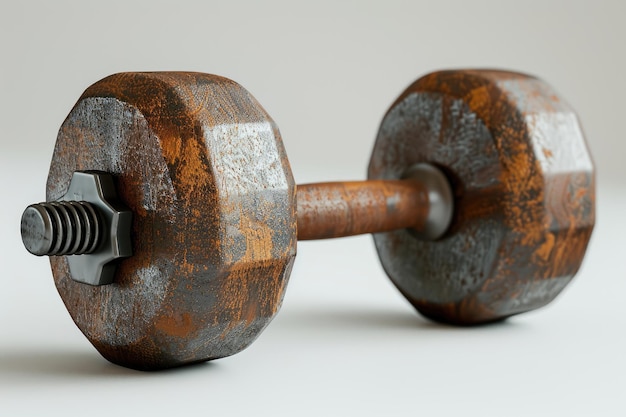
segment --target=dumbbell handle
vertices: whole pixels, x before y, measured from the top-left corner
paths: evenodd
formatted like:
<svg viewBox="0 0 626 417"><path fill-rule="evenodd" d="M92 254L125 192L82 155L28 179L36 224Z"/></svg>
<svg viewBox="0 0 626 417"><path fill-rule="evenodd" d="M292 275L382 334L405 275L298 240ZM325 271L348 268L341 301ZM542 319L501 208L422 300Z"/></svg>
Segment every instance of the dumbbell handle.
<svg viewBox="0 0 626 417"><path fill-rule="evenodd" d="M375 180L352 182L335 182L297 185L297 227L299 240L322 239L391 231L398 229L412 229L417 236L431 240L439 238L449 226L452 214L452 195L449 184L443 173L431 165L421 164L411 171L409 178L398 180Z"/></svg>
<svg viewBox="0 0 626 417"><path fill-rule="evenodd" d="M414 180L374 180L370 181L320 183L299 185L297 189L297 227L299 240L323 239L387 231L403 228L411 228L419 231L424 228L429 209L427 188L421 183Z"/></svg>

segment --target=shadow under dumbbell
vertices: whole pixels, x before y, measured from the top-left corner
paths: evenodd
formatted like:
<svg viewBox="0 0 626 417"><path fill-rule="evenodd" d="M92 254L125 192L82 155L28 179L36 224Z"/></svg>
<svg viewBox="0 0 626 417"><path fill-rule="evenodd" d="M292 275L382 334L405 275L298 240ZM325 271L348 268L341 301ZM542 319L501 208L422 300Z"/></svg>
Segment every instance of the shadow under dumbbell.
<svg viewBox="0 0 626 417"><path fill-rule="evenodd" d="M285 336L294 340L299 338L293 335L299 331L314 338L318 337L320 333L310 330L315 329L333 334L354 335L355 331L366 337L371 333L373 338L388 330L404 332L427 338L435 333L474 332L477 327L483 330L497 331L520 326L520 322L508 320L481 326L464 327L451 326L430 321L410 311L375 309L360 309L328 308L323 310L312 307L308 308L298 307L282 314L271 327L279 332L287 330ZM143 378L174 373L215 370L219 367L219 361L205 362L158 372L140 372L115 365L96 355L94 351L88 350L82 351L30 350L24 351L11 350L0 353L0 375L14 375L13 384L23 383L28 384L46 377L74 379L79 378ZM329 346L334 342L328 341Z"/></svg>
<svg viewBox="0 0 626 417"><path fill-rule="evenodd" d="M279 317L282 326L313 327L351 331L357 329L361 331L370 331L378 333L381 329L386 330L390 329L410 332L439 331L451 332L458 331L472 331L471 329L493 330L497 331L512 326L518 326L519 322L512 320L504 320L473 326L457 326L435 322L423 317L416 313L409 311L374 309L351 310L343 309L326 309L313 308L309 309L295 309Z"/></svg>
<svg viewBox="0 0 626 417"><path fill-rule="evenodd" d="M154 375L160 375L185 371L203 369L216 366L215 362L207 362L180 368L174 368L157 373L151 372L142 372L118 366L107 361L92 351L79 352L49 351L30 351L13 351L3 352L0 356L0 374L25 377L26 382L30 377L35 378L48 376L58 378L77 378L92 377L100 379L104 377L116 378L121 376L128 377L144 378Z"/></svg>

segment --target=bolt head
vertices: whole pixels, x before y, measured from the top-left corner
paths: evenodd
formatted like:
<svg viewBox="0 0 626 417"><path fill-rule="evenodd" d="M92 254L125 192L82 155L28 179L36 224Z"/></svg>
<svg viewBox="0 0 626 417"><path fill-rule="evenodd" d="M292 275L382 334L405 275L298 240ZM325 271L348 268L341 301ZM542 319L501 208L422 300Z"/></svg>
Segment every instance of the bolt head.
<svg viewBox="0 0 626 417"><path fill-rule="evenodd" d="M24 210L21 221L21 234L23 243L26 249L32 254L39 256L46 255L52 249L53 240L51 223L52 223L49 213L40 205L30 205Z"/></svg>

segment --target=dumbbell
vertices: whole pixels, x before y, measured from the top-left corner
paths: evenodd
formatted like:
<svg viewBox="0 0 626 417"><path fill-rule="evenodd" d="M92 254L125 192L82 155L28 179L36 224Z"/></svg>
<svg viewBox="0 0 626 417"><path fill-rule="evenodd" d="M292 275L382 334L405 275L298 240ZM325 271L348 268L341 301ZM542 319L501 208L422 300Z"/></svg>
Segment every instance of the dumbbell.
<svg viewBox="0 0 626 417"><path fill-rule="evenodd" d="M395 285L414 307L429 319L463 326L491 322L541 307L553 300L575 275L582 261L595 221L594 169L575 113L548 85L533 77L511 72L484 70L461 70L432 73L417 80L398 97L382 120L369 165L367 181L295 185L277 126L257 101L240 85L222 77L197 73L126 73L109 76L86 89L60 128L48 177L46 203L27 207L21 222L23 242L32 253L49 255L56 287L74 322L101 354L114 363L137 369L153 370L230 356L249 346L279 311L295 256L297 240L372 233L383 267Z"/></svg>

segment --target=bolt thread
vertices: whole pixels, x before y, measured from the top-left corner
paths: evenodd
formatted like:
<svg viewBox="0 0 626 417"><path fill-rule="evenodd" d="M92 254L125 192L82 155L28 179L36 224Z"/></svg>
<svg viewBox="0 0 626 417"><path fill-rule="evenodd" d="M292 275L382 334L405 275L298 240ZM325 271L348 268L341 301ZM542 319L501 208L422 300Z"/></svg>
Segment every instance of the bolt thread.
<svg viewBox="0 0 626 417"><path fill-rule="evenodd" d="M103 236L102 220L97 209L93 204L82 201L60 201L35 204L28 207L24 212L21 223L22 239L27 250L32 253L39 256L46 255L50 256L87 254L95 251L101 243Z"/></svg>

